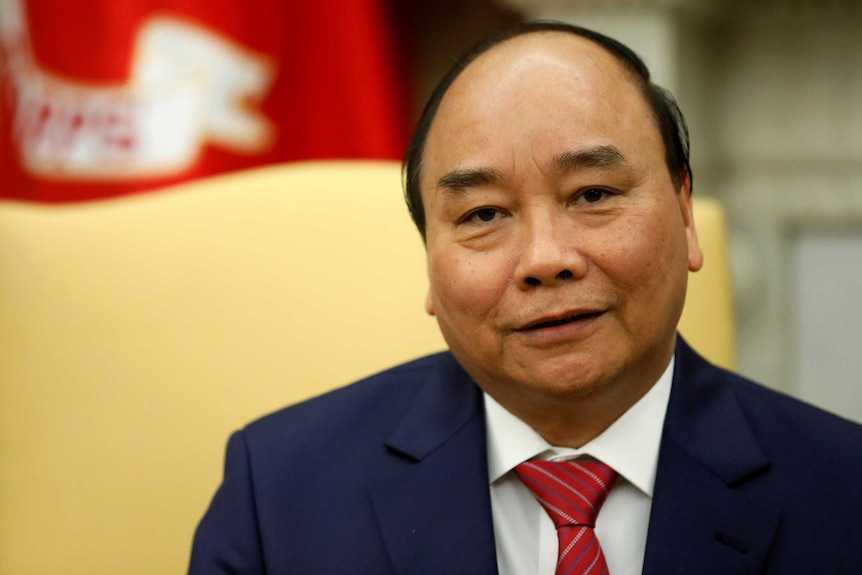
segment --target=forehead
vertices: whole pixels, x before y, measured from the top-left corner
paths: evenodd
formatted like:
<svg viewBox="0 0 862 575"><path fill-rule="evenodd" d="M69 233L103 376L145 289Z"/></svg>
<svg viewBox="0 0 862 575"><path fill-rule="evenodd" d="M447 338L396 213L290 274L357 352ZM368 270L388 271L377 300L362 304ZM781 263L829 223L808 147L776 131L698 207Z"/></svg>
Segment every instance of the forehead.
<svg viewBox="0 0 862 575"><path fill-rule="evenodd" d="M451 168L474 162L494 163L525 149L538 161L545 150L556 156L562 151L583 146L625 145L662 156L663 147L656 123L632 72L604 48L584 38L559 32L541 32L528 34L511 39L491 49L472 62L451 85L441 102L426 141L422 179L426 184L436 168Z"/></svg>

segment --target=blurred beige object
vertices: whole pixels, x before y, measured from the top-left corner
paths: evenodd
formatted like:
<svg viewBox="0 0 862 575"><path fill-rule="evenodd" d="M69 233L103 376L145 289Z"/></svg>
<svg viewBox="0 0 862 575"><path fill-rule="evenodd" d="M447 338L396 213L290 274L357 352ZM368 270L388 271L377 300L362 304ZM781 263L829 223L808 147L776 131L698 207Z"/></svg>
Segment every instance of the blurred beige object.
<svg viewBox="0 0 862 575"><path fill-rule="evenodd" d="M228 432L267 412L408 359L446 347L433 319L424 314L426 279L423 245L404 208L398 164L370 163L308 163L267 168L209 179L117 201L54 207L5 203L0 208L0 573L11 575L149 575L185 572L194 529L219 483Z"/></svg>
<svg viewBox="0 0 862 575"><path fill-rule="evenodd" d="M423 248L402 201L399 165L387 162L311 162L265 168L203 180L148 194L106 202L51 207L0 202L0 573L7 575L147 575L185 572L193 532L220 480L224 446L230 432L262 414L400 362L445 347L434 321L422 311L427 283ZM723 365L733 365L733 335L723 227L719 206L698 199L695 210L707 260L703 272L693 277L683 331L693 344Z"/></svg>
<svg viewBox="0 0 862 575"><path fill-rule="evenodd" d="M731 277L726 224L723 207L717 199L694 195L693 202L694 217L700 246L704 254L704 265L699 272L690 274L685 308L679 326L679 331L692 346L713 363L728 369L736 368L736 343L734 313L733 282Z"/></svg>

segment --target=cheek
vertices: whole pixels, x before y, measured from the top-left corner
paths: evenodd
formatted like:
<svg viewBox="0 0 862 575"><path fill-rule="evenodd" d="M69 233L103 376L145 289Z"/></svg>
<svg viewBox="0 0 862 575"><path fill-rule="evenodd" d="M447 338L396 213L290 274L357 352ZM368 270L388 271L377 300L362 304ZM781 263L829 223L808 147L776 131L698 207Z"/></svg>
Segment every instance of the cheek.
<svg viewBox="0 0 862 575"><path fill-rule="evenodd" d="M493 312L494 307L500 300L508 282L505 267L486 254L471 253L467 254L446 252L436 254L429 259L429 272L432 296L437 316L445 320L447 316L465 316L479 318L484 318Z"/></svg>
<svg viewBox="0 0 862 575"><path fill-rule="evenodd" d="M638 230L644 240L632 248L628 277L632 282L628 287L630 295L627 308L627 315L631 331L644 337L664 337L675 330L684 302L688 269L686 244L684 229L676 227L667 220L654 221L652 225L643 227Z"/></svg>
<svg viewBox="0 0 862 575"><path fill-rule="evenodd" d="M677 232L676 228L654 214L645 214L628 219L614 242L609 242L606 253L602 260L606 262L606 271L623 293L629 294L631 299L648 308L660 307L663 301L677 296L666 293L674 291L674 286L679 283L681 275L687 274L687 260L684 230Z"/></svg>

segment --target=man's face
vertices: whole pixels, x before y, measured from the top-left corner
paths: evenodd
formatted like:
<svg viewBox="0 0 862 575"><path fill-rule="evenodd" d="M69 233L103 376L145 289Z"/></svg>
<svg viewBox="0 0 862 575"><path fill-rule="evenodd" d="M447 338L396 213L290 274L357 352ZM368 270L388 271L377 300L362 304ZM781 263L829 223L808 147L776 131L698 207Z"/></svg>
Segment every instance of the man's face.
<svg viewBox="0 0 862 575"><path fill-rule="evenodd" d="M603 393L637 400L659 376L673 353L676 327L685 297L687 273L700 267L701 258L692 221L688 187L678 194L666 168L664 148L655 121L631 77L610 54L586 40L562 34L537 33L514 38L479 57L455 81L442 101L427 138L421 177L422 198L427 217L427 243L430 289L426 309L435 316L453 353L478 384L507 407L541 398L580 398Z"/></svg>

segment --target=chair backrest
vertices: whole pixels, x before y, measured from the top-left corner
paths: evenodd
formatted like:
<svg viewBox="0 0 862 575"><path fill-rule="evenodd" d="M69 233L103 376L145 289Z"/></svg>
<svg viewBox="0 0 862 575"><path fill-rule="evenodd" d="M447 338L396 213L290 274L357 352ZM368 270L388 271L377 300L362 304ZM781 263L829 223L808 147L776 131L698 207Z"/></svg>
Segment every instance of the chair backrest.
<svg viewBox="0 0 862 575"><path fill-rule="evenodd" d="M699 244L704 253L704 265L700 271L689 275L689 283L684 311L679 324L679 330L686 340L710 361L728 369L736 368L736 350L733 287L730 264L726 222L722 205L714 198L695 196L693 209Z"/></svg>
<svg viewBox="0 0 862 575"><path fill-rule="evenodd" d="M92 204L44 206L0 202L0 573L43 575L146 575L185 572L193 531L220 479L224 444L230 431L259 415L407 359L446 347L433 320L422 311L427 285L423 247L402 203L399 165L387 162L313 162L271 167L198 181L146 195ZM714 326L731 326L729 300L708 291L706 305L689 304L707 330L689 334L693 344L728 365L712 352L714 338L725 340L718 347L732 351L732 333ZM710 230L701 229L709 263L719 279L692 285L689 298L697 300L700 289L729 291L724 251L714 259Z"/></svg>

